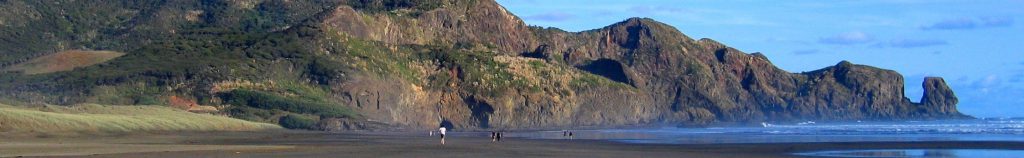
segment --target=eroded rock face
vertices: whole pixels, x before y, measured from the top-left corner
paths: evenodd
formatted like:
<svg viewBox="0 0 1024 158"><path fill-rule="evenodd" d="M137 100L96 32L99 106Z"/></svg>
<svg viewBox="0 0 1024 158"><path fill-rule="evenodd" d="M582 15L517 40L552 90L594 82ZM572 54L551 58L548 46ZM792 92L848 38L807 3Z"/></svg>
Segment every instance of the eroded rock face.
<svg viewBox="0 0 1024 158"><path fill-rule="evenodd" d="M671 26L646 18L633 18L599 29L575 33L552 29L530 28L492 1L481 1L430 11L418 18L388 18L381 15L364 15L344 6L339 7L324 25L335 28L348 35L396 44L455 43L463 42L494 44L499 52L511 56L541 59L552 64L562 64L627 85L627 87L576 88L571 95L532 92L521 90L497 97L490 97L464 92L426 92L440 98L436 103L443 119L450 122L458 129L525 129L576 126L609 126L658 124L703 125L718 122L758 123L764 121L921 119L926 118L961 118L965 116L955 111L956 97L940 78L927 78L924 84L926 92L922 103L912 103L904 96L903 77L898 72L843 61L834 66L806 73L790 73L776 67L761 53L748 54L709 39L692 40ZM411 113L392 113L389 115L414 115ZM431 120L417 120L421 122L438 122ZM402 123L407 124L431 124L427 123ZM404 99L399 96L388 99Z"/></svg>
<svg viewBox="0 0 1024 158"><path fill-rule="evenodd" d="M511 14L497 3L490 0L479 1L471 0L453 0L444 2L445 7L425 11L421 15L370 14L357 11L350 6L344 5L338 6L331 14L327 14L321 24L342 34L359 38L380 41L393 44L443 44L452 45L466 43L475 43L496 46L499 51L513 53L520 53L533 48L531 39L533 35L523 21Z"/></svg>
<svg viewBox="0 0 1024 158"><path fill-rule="evenodd" d="M956 104L958 103L958 100L951 89L947 85L943 79L938 77L927 77L923 83L924 91L924 95L921 101L919 106L923 106L923 110L928 110L928 113L939 115L960 115L956 108Z"/></svg>
<svg viewBox="0 0 1024 158"><path fill-rule="evenodd" d="M293 52L273 50L275 56L245 60L246 67L266 68L269 62L287 65L287 74L299 74L305 62L288 63L289 58L323 58L333 64L348 66L341 76L294 76L296 82L320 84L330 88L330 99L359 112L362 120L323 118L317 128L324 130L389 129L433 129L443 123L456 130L547 129L585 126L589 127L655 125L704 125L718 123L758 123L766 121L821 121L966 118L956 110L957 98L941 78L925 78L925 97L918 104L904 97L903 76L897 72L843 61L833 66L805 73L790 73L776 67L761 53L746 53L710 39L692 39L673 27L647 18L632 18L601 28L580 32L568 32L553 28L531 27L492 0L443 0L433 7L409 7L378 11L353 5L344 0L314 1L269 1L232 1L233 9L249 10L277 6L285 7L262 12L270 17L287 17L263 28L269 34L302 34L284 41L270 40L274 43L295 40L309 47ZM167 7L151 13L158 18L144 18L123 37L127 41L147 41L131 35L158 32L159 37L186 29L183 24L209 22L211 26L238 26L248 14L222 16L212 7L199 13ZM399 57L402 50L418 51L422 47L460 47L466 53L490 53L492 59L462 58L457 60L494 61L491 65L457 65L434 60L403 63L409 75L372 73L394 63L365 64L372 60L425 60L416 54ZM512 81L521 82L517 87L508 88L471 81L466 77L467 70L503 64ZM486 87L498 90L492 94L467 89ZM187 16L171 16L186 13L202 14L179 24ZM496 78L498 72L484 72L481 78ZM382 44L379 49L358 49L352 47L374 47ZM5 19L4 24L9 27L17 23ZM367 41L358 46L350 45L356 41ZM438 85L429 84L444 80Z"/></svg>

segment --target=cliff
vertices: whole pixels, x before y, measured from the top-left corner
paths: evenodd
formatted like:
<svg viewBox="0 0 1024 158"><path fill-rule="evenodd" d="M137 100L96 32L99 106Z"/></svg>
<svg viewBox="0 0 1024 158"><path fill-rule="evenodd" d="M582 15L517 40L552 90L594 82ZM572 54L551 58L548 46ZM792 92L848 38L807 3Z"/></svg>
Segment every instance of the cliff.
<svg viewBox="0 0 1024 158"><path fill-rule="evenodd" d="M401 1L266 1L229 1L213 3L171 2L152 5L119 3L127 6L113 6L113 13L94 16L126 16L129 20L91 25L84 29L109 30L94 32L96 38L53 37L72 46L128 52L125 56L97 66L51 74L33 75L9 73L1 87L8 98L25 101L64 104L91 102L130 104L159 103L168 96L188 98L205 105L219 105L227 115L256 121L277 122L285 115L307 116L317 121L317 126L307 128L324 130L432 128L446 123L457 129L528 129L585 126L702 125L718 123L759 123L764 121L938 119L969 117L956 111L956 97L941 78L925 78L925 98L914 103L904 96L903 79L897 72L843 61L834 66L804 73L790 73L775 67L764 54L742 52L710 39L691 39L671 26L647 18L633 18L602 28L580 32L568 32L553 28L531 27L492 0ZM3 32L20 32L41 21L59 17L42 15L37 20L17 21L20 26L4 25ZM24 5L49 6L54 4L6 1L5 7ZM19 51L46 54L45 50L64 48L48 46ZM97 9L100 5L68 8L72 11ZM150 19L167 19L181 23L154 22ZM35 7L35 12L47 12L46 7ZM109 44L120 42L136 45Z"/></svg>

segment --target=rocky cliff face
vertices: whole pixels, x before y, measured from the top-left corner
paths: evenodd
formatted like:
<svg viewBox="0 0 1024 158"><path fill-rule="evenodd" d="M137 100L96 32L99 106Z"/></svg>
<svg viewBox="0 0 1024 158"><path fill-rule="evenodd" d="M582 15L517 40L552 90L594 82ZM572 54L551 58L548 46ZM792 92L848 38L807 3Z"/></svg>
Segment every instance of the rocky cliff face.
<svg viewBox="0 0 1024 158"><path fill-rule="evenodd" d="M657 123L704 124L718 121L733 122L751 122L797 120L856 120L942 118L958 118L964 116L955 112L955 101L949 102L947 98L956 98L930 77L925 84L926 88L933 89L922 103L911 103L904 95L902 75L892 71L844 62L832 67L801 74L788 73L772 65L763 54L747 54L709 39L693 40L668 25L648 19L634 18L599 29L575 33L552 29L530 28L499 6L489 1L472 2L466 7L453 7L431 11L417 18L392 18L381 15L363 15L342 5L325 25L329 27L373 24L379 29L340 29L345 34L395 44L458 43L462 42L492 44L504 55L543 61L549 64L563 64L625 86L578 88L570 95L517 91L508 95L493 97L482 97L477 94L463 93L444 95L440 101L426 103L442 107L441 115L459 127L470 128L534 128L566 126L633 125ZM472 8L481 12L466 11L461 8ZM936 111L919 111L932 108Z"/></svg>
<svg viewBox="0 0 1024 158"><path fill-rule="evenodd" d="M927 114L932 114L932 117L947 115L955 115L959 114L956 108L958 101L952 90L947 85L943 79L938 77L926 77L923 86L925 91L922 99L920 103L916 104L920 110L926 111Z"/></svg>
<svg viewBox="0 0 1024 158"><path fill-rule="evenodd" d="M525 129L585 126L684 125L704 125L723 122L758 123L765 121L933 119L968 117L956 111L956 98L941 78L925 78L925 98L917 104L904 97L903 76L893 71L843 61L834 66L806 73L790 73L775 67L764 54L742 52L710 39L691 39L671 26L647 18L633 18L602 28L580 32L568 32L552 28L530 27L492 0L457 0L413 2L395 1L338 1L312 2L267 0L251 2L259 10L279 3L285 13L271 12L265 14L289 19L273 23L259 36L265 39L242 43L240 48L233 49L243 60L221 69L216 66L194 68L201 72L233 72L228 76L206 77L213 73L188 73L186 77L173 78L174 88L166 93L190 95L200 99L222 91L211 90L211 81L240 80L285 80L326 88L326 101L356 110L362 118L321 118L318 129L333 130L372 128L424 129L447 123L457 129ZM220 17L216 10L203 10L197 22L213 26L245 23L245 14ZM254 68L250 74L272 74L285 76L242 75L246 67ZM287 12L288 8L320 8L297 12ZM163 70L142 70L143 77ZM129 77L106 84L134 81ZM223 104L212 98L207 104ZM174 24L176 29L189 30Z"/></svg>

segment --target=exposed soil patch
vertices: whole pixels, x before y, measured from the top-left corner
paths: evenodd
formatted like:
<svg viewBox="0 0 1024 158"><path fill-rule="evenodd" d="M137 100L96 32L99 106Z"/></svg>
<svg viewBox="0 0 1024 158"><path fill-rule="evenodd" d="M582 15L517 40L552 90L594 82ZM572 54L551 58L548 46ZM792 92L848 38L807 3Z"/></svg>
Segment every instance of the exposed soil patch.
<svg viewBox="0 0 1024 158"><path fill-rule="evenodd" d="M3 70L4 71L10 71L21 72L27 74L40 74L72 70L76 68L89 66L99 64L124 55L124 53L109 51L93 51L69 50L48 55L37 58L18 64L12 66Z"/></svg>

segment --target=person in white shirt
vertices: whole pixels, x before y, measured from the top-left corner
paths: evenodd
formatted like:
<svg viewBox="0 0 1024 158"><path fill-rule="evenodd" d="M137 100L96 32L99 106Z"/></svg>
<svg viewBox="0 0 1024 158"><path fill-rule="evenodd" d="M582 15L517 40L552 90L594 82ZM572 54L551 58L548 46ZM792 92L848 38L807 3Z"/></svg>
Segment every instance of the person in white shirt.
<svg viewBox="0 0 1024 158"><path fill-rule="evenodd" d="M439 129L439 133L441 137L441 144L444 145L445 143L446 128L443 126L442 125Z"/></svg>

